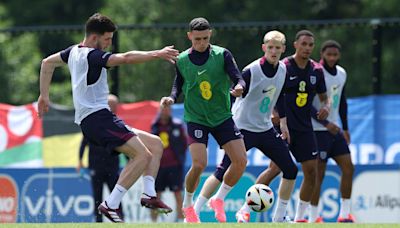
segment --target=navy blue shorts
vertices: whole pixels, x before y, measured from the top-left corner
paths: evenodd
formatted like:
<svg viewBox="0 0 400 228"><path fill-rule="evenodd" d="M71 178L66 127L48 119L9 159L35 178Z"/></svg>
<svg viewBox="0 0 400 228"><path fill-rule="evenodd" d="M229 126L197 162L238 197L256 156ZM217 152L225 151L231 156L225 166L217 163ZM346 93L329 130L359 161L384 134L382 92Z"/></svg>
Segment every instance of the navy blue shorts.
<svg viewBox="0 0 400 228"><path fill-rule="evenodd" d="M289 148L295 158L297 162L302 162L310 160L316 159L318 155L318 153L315 135L313 131L305 132L296 131L292 130L289 130L291 143L290 142Z"/></svg>
<svg viewBox="0 0 400 228"><path fill-rule="evenodd" d="M297 175L297 166L293 161L290 154L287 144L282 140L279 133L273 128L269 130L264 132L253 132L245 130L241 130L242 135L243 133L245 146L247 151L253 148L257 148L273 161L275 163L276 163L283 173L283 177L287 179L295 179ZM218 180L222 181L223 176L231 163L229 157L225 154L222 161L215 171L214 175Z"/></svg>
<svg viewBox="0 0 400 228"><path fill-rule="evenodd" d="M213 128L209 127L199 124L191 122L187 123L187 129L190 142L188 143L190 144L194 142L201 143L205 144L207 147L208 141L208 134L210 133L221 147L230 141L243 138L242 134L236 126L232 118L229 118L219 125Z"/></svg>
<svg viewBox="0 0 400 228"><path fill-rule="evenodd" d="M176 165L178 166L173 166L169 167L159 168L158 174L156 178L155 184L155 188L157 192L162 192L168 187L172 192L181 191L183 188L183 166L181 165Z"/></svg>
<svg viewBox="0 0 400 228"><path fill-rule="evenodd" d="M125 144L128 140L136 135L133 131L129 130L125 125L125 123L114 114L107 109L103 109L98 111L91 114L82 120L80 126L84 136L88 139L89 142L95 145L104 147L109 151L113 153L115 148Z"/></svg>
<svg viewBox="0 0 400 228"><path fill-rule="evenodd" d="M350 151L346 141L343 135L341 132L335 135L332 134L327 131L315 131L315 133L317 140L317 144L319 152L319 159L324 162L327 162L328 158L330 158L345 154L350 154Z"/></svg>

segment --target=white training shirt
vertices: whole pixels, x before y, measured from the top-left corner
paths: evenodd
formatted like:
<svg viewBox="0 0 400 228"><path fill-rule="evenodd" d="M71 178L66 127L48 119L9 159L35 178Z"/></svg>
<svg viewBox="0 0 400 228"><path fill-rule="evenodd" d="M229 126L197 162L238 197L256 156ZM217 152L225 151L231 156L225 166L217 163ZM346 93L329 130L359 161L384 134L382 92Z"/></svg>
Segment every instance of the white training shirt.
<svg viewBox="0 0 400 228"><path fill-rule="evenodd" d="M70 69L72 87L73 99L75 110L75 122L79 125L84 118L93 113L102 109L109 109L108 100L109 90L107 80L107 74L105 64L111 53L105 52L98 49L90 48L78 45L74 45L69 51L68 62L69 71ZM100 61L89 64L88 58L88 54L95 51L104 53L101 57L104 61ZM94 72L96 72L98 79L92 84L88 85L88 75Z"/></svg>
<svg viewBox="0 0 400 228"><path fill-rule="evenodd" d="M278 70L274 76L270 78L263 73L260 63L260 58L247 65L244 70L250 69L251 77L247 95L244 97L238 97L232 107L233 119L238 128L254 132L263 132L272 128L273 126L271 119L271 114L280 94L285 81L286 71L286 65L280 61L279 62Z"/></svg>
<svg viewBox="0 0 400 228"><path fill-rule="evenodd" d="M347 75L345 69L338 65L336 66L337 72L336 76L331 74L324 68L323 69L324 77L327 91L327 95L331 103L329 116L327 118L328 121L339 125L339 110L342 91L344 86L346 82ZM312 117L312 122L314 131L327 131L326 127L319 123ZM313 106L318 110L322 107L318 96L316 96L313 101Z"/></svg>

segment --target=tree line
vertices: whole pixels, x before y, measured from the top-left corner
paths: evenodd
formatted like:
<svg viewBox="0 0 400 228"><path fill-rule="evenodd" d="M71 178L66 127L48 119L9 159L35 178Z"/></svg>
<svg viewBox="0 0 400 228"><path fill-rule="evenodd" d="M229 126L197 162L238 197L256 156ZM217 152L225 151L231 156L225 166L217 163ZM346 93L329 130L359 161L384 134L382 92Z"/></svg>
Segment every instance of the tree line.
<svg viewBox="0 0 400 228"><path fill-rule="evenodd" d="M130 0L96 1L80 1L76 0L64 1L39 0L33 2L25 0L5 0L0 3L0 30L20 26L55 25L82 25L82 31L25 32L13 33L0 31L0 81L0 102L18 105L36 101L38 95L39 73L41 58L79 42L83 39L83 24L89 16L96 12L100 12L111 17L119 25L138 24L151 26L168 23L188 23L192 18L200 16L207 18L211 23L260 22L276 22L277 26L268 29L278 29L287 35L287 49L284 57L294 53L293 44L295 33L301 29L309 29L316 34L316 46L312 58L319 60L319 48L322 42L328 39L334 39L340 42L343 48L341 64L346 68L348 75L347 93L349 97L370 95L372 91L372 25L364 24L329 25L323 26L308 24L280 26L278 22L338 19L367 18L382 18L395 17L400 4L395 0L388 0L384 2L373 0L317 0L281 1L268 1L264 0L242 1L210 0L202 1L186 0L173 0L159 1L155 0L139 1ZM174 77L174 65L161 61L137 65L123 66L119 68L120 81L119 94L122 102L132 102L151 99L156 101L161 97L169 94ZM213 31L212 43L228 48L233 53L240 69L262 55L261 46L263 36L267 30L262 27L250 27L239 28L218 28ZM186 36L186 29L155 29L122 30L118 31L119 51L156 49L172 44L182 52L191 45ZM400 36L400 24L388 24L383 27L382 40L382 91L386 94L400 93L400 89L396 84L398 59L396 55L400 50L398 43ZM50 94L52 102L72 106L72 98L70 80L67 67L63 67L54 73Z"/></svg>

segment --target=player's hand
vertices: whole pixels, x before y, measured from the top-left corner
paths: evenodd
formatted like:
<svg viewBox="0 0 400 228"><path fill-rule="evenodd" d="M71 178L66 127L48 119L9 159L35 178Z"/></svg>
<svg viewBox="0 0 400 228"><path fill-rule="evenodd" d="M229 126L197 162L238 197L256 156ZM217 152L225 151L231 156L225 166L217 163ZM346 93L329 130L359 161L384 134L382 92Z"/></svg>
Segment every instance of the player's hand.
<svg viewBox="0 0 400 228"><path fill-rule="evenodd" d="M335 124L331 122L329 122L326 126L326 127L331 134L334 135L338 134L340 131L341 130L340 127Z"/></svg>
<svg viewBox="0 0 400 228"><path fill-rule="evenodd" d="M242 85L238 84L234 87L234 89L230 91L230 94L235 97L240 97L243 93L243 89Z"/></svg>
<svg viewBox="0 0 400 228"><path fill-rule="evenodd" d="M49 108L50 101L48 96L44 96L40 95L37 102L38 104L38 117L41 118L45 115L44 114L48 112Z"/></svg>
<svg viewBox="0 0 400 228"><path fill-rule="evenodd" d="M286 118L282 118L281 117L280 122L281 137L284 141L285 139L289 145L291 141L290 140L290 136L286 120Z"/></svg>
<svg viewBox="0 0 400 228"><path fill-rule="evenodd" d="M162 97L161 101L160 102L160 107L162 108L167 107L173 104L174 104L174 99L170 97Z"/></svg>
<svg viewBox="0 0 400 228"><path fill-rule="evenodd" d="M317 114L317 118L320 120L324 120L328 117L329 113L329 108L326 106L325 106L321 108Z"/></svg>
<svg viewBox="0 0 400 228"><path fill-rule="evenodd" d="M76 168L76 172L79 173L80 173L81 169L83 166L83 165L82 161L79 161L79 163L77 167Z"/></svg>
<svg viewBox="0 0 400 228"><path fill-rule="evenodd" d="M164 59L172 63L173 64L175 64L176 59L177 61L177 56L179 55L179 51L175 49L173 45L169 46L167 46L162 49L157 51L157 57Z"/></svg>
<svg viewBox="0 0 400 228"><path fill-rule="evenodd" d="M351 141L350 134L348 130L346 130L342 132L344 133L343 134L346 141L348 145L352 142Z"/></svg>

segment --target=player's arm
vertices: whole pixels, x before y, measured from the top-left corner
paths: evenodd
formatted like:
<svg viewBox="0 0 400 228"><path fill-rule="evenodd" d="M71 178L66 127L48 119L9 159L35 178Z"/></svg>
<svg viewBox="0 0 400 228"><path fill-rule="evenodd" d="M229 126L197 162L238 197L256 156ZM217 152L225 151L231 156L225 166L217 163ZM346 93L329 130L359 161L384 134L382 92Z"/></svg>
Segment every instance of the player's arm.
<svg viewBox="0 0 400 228"><path fill-rule="evenodd" d="M79 158L78 165L76 169L77 173L78 171L78 174L83 166L83 162L82 161L85 149L85 148L88 144L88 139L87 141L86 137L83 137L80 145L79 152Z"/></svg>
<svg viewBox="0 0 400 228"><path fill-rule="evenodd" d="M174 46L167 46L162 49L158 50L146 51L131 51L123 53L117 53L110 56L107 62L107 67L111 67L116 66L123 64L130 64L141 63L149 61L160 58L168 61L174 64L177 59L179 52L178 50L174 49Z"/></svg>
<svg viewBox="0 0 400 228"><path fill-rule="evenodd" d="M176 67L176 73L174 81L172 86L170 95L167 97L162 97L160 102L160 106L162 107L167 106L174 104L181 93L182 91L182 87L184 83L184 79L177 66Z"/></svg>
<svg viewBox="0 0 400 228"><path fill-rule="evenodd" d="M340 127L336 125L337 124L331 122L326 119L323 120L319 119L318 118L318 113L317 109L313 106L311 108L311 115L313 119L314 119L321 124L326 127L329 132L334 135L338 134L340 131Z"/></svg>
<svg viewBox="0 0 400 228"><path fill-rule="evenodd" d="M49 99L49 90L53 74L56 67L59 67L65 64L62 58L61 57L60 52L53 54L42 60L40 72L40 94L38 100L38 114L39 118L43 117L44 113L48 112L50 100Z"/></svg>
<svg viewBox="0 0 400 228"><path fill-rule="evenodd" d="M280 121L281 138L284 140L286 140L290 145L290 136L287 123L286 113L285 108L286 108L285 99L285 95L284 88L283 88L279 96L275 107L276 107L277 110L279 115Z"/></svg>
<svg viewBox="0 0 400 228"><path fill-rule="evenodd" d="M339 114L342 124L343 134L346 140L347 144L350 144L351 140L349 131L348 130L348 121L347 114L348 110L347 99L345 93L345 86L342 91L340 103L339 110Z"/></svg>
<svg viewBox="0 0 400 228"><path fill-rule="evenodd" d="M249 68L242 70L242 77L246 86L245 87L241 96L244 98L247 94L249 91L250 84L251 78L251 72ZM231 95L234 97L236 97L235 94L232 94L232 91L235 89L233 88L232 87Z"/></svg>
<svg viewBox="0 0 400 228"><path fill-rule="evenodd" d="M236 97L240 97L242 94L246 86L246 84L242 77L242 75L231 52L229 50L225 49L224 54L224 69L225 71L229 76L234 85L234 87L231 91L231 95Z"/></svg>
<svg viewBox="0 0 400 228"><path fill-rule="evenodd" d="M318 69L320 70L316 71L318 75L317 76L318 81L317 88L316 87L319 99L321 103L321 107L319 111L318 112L317 118L321 120L323 120L327 118L329 114L330 110L330 102L326 92L326 86L322 69Z"/></svg>

